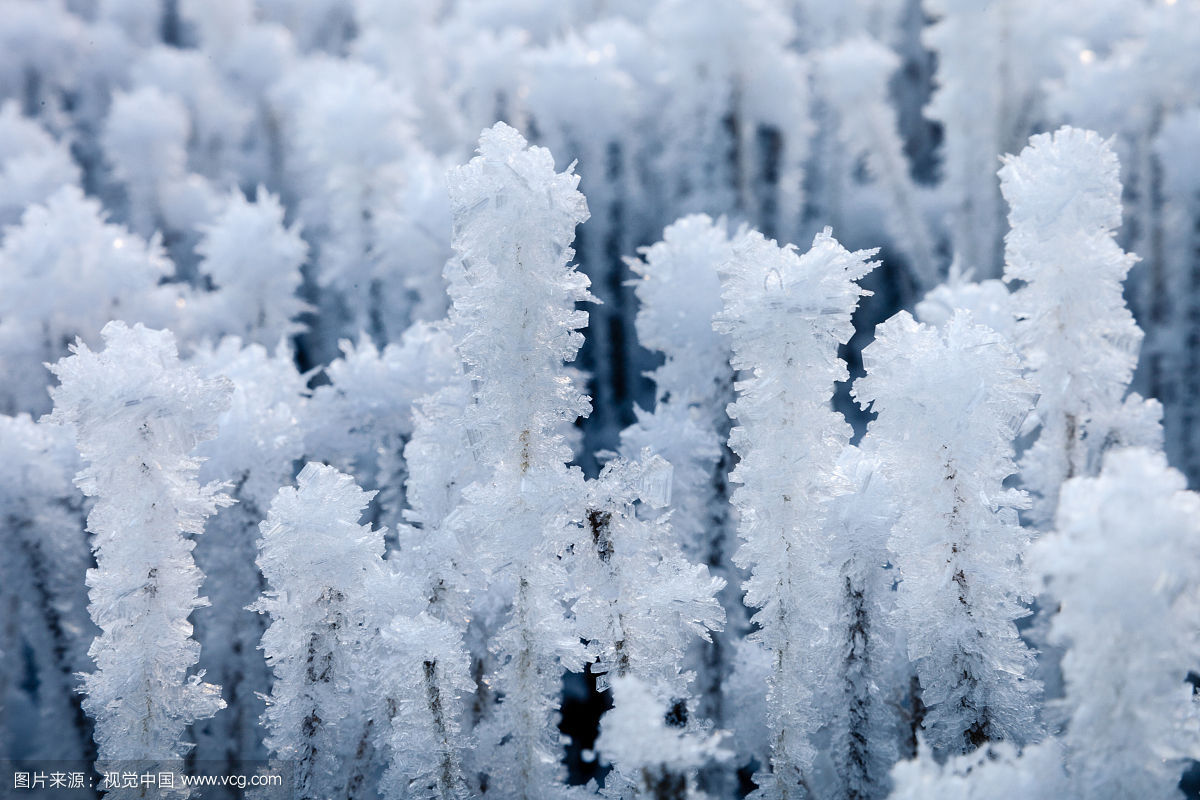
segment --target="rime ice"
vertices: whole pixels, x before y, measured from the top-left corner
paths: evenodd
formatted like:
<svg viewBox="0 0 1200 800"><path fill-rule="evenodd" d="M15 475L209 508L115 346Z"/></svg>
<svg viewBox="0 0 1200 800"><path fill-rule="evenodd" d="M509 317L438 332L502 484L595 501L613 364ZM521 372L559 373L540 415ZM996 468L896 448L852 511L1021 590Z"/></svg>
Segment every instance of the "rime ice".
<svg viewBox="0 0 1200 800"><path fill-rule="evenodd" d="M72 354L53 367L61 383L52 393L56 409L49 419L72 429L85 467L75 479L84 493L97 499L87 518L97 565L88 575L90 613L101 631L89 651L97 667L84 679L85 707L96 720L100 760L175 760L186 753L185 729L191 722L211 716L224 706L219 687L203 682L194 669L200 651L187 616L208 601L197 595L203 576L193 562L194 535L203 532L205 518L230 501L217 484L200 485L197 476L199 461L190 455L197 444L214 436L218 417L229 404L230 387L226 378L206 379L179 361L172 334L114 322L103 328L104 350L95 353L80 341Z"/></svg>
<svg viewBox="0 0 1200 800"><path fill-rule="evenodd" d="M1200 0L0 0L0 759L153 760L236 783L250 759L287 761L302 800L826 800L1173 797L1199 758L1196 508L1200 450ZM228 784L203 793L219 800L250 794Z"/></svg>

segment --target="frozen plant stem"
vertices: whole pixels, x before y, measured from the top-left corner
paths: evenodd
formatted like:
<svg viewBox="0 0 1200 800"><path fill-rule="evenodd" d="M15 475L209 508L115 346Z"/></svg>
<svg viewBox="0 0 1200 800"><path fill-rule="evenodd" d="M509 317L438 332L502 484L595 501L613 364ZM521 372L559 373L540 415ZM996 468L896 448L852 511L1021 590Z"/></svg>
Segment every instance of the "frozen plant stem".
<svg viewBox="0 0 1200 800"><path fill-rule="evenodd" d="M563 364L574 359L588 315L574 306L590 299L587 278L569 265L575 226L589 216L572 170L556 173L550 152L532 147L513 129L499 122L480 136L479 156L451 172L448 181L454 217L454 257L446 268L452 306L450 320L458 352L475 387L473 401L465 411L465 425L484 477L463 491L463 502L448 521L449 533L471 542L497 602L510 608L490 648L492 675L487 678L488 689L504 696L499 704L484 708L479 727L479 771L487 776L489 790L506 797L536 800L565 796L554 723L562 669L582 670L585 653L563 601L569 594L567 568L572 553L584 552L579 517L585 505L582 473L566 466L574 458L563 436L563 425L589 413L589 401L577 392Z"/></svg>
<svg viewBox="0 0 1200 800"><path fill-rule="evenodd" d="M1065 126L1053 134L1035 135L1018 157L1007 157L1000 173L1002 191L1010 206L1011 231L1006 238L1005 280L1024 282L1011 299L1017 318L1015 338L1040 393L1036 408L1040 431L1036 443L1022 456L1021 480L1035 496L1033 522L1046 527L1053 516L1061 483L1070 478L1097 474L1105 450L1116 444L1141 445L1160 444L1159 405L1133 394L1126 397L1144 335L1123 300L1123 281L1137 257L1124 252L1113 237L1121 221L1119 165L1111 145L1095 133Z"/></svg>
<svg viewBox="0 0 1200 800"><path fill-rule="evenodd" d="M1062 703L1068 719L1063 736L1071 796L1092 800L1138 797L1166 797L1178 794L1179 775L1200 745L1194 721L1194 690L1185 677L1200 657L1200 636L1194 618L1200 599L1200 501L1179 472L1169 467L1162 453L1130 447L1107 454L1099 476L1074 478L1064 485L1056 517L1056 530L1035 543L1031 559L1034 569L1045 577L1058 611L1051 619L1049 638L1053 644L1069 646L1062 663L1066 693Z"/></svg>
<svg viewBox="0 0 1200 800"><path fill-rule="evenodd" d="M913 279L920 290L929 290L939 283L940 269L927 220L923 216L920 196L903 154L903 143L897 133L896 114L887 101L888 80L899 66L899 58L888 48L869 38L863 37L842 44L821 54L817 61L823 87L836 110L839 137L855 154L864 153L871 177L888 197L885 220L887 228L907 261Z"/></svg>
<svg viewBox="0 0 1200 800"><path fill-rule="evenodd" d="M729 337L713 330L712 318L723 308L718 268L732 257L734 242L749 234L728 235L724 219L715 221L704 215L688 215L664 229L662 241L642 250L642 259L628 261L631 269L640 277L633 283L641 305L636 320L639 341L646 347L663 352L665 362L651 374L656 386L654 412L636 409L637 422L621 432L622 455L634 460L646 447L673 465L670 487L671 528L685 558L705 565L727 584L720 594L727 619L726 629L691 644L686 666L696 672L700 717L721 728L725 723L723 685L730 672L735 640L745 632L747 616L732 554L736 533L729 502L727 474L734 459L726 444L731 423L726 408L734 397ZM712 791L731 791L731 787L709 787Z"/></svg>
<svg viewBox="0 0 1200 800"><path fill-rule="evenodd" d="M733 560L751 571L745 602L758 610L752 620L761 628L757 636L773 657L767 693L771 769L755 775L760 800L788 800L810 796L815 749L813 738L823 721L817 708L829 668L819 661L828 653L825 628L842 586L828 566L825 527L832 499L846 492L836 464L852 433L847 422L829 406L835 382L848 377L836 349L853 334L851 316L863 291L855 282L872 270L871 252L846 252L826 228L804 257L753 232L736 243L732 259L721 269L726 309L717 317L717 329L731 336L735 366L744 377L737 383L738 399L728 411L737 422L729 443L741 459L730 479L739 485L732 500L741 513L739 532L743 542Z"/></svg>
<svg viewBox="0 0 1200 800"><path fill-rule="evenodd" d="M95 719L100 763L136 759L162 763L182 758L189 746L181 739L189 723L214 715L224 704L216 686L203 683L193 671L200 650L187 617L207 601L197 595L203 576L193 562L191 534L202 533L205 518L230 501L215 483L201 486L196 478L200 462L189 455L198 443L214 436L218 416L228 406L231 389L226 379L206 379L179 362L172 334L113 321L101 331L106 347L98 353L77 342L73 354L51 367L62 384L51 391L56 406L51 420L71 427L86 466L76 481L85 494L98 498L87 520L98 565L88 573L92 617L101 630L90 651L98 669L84 678L85 708ZM139 790L119 789L107 795L116 798L139 796Z"/></svg>
<svg viewBox="0 0 1200 800"><path fill-rule="evenodd" d="M670 467L662 458L644 453L641 463L616 460L607 465L597 480L590 482L586 527L590 537L590 558L578 560L574 574L585 590L574 607L579 633L596 659L592 671L603 673L599 686L606 689L611 679L636 677L655 704L670 709L674 727L697 732L704 725L696 721L688 684L693 675L683 671L684 656L693 636L706 639L724 623L724 613L716 597L723 585L722 579L710 577L706 566L689 564L682 556L665 520L639 519L635 503L663 503L670 480ZM606 780L606 786L634 785L645 764L638 756L628 761L629 746L622 744L616 756L600 751L617 769ZM677 778L685 783L691 778L682 772Z"/></svg>
<svg viewBox="0 0 1200 800"><path fill-rule="evenodd" d="M296 488L281 487L261 528L259 564L269 589L254 609L269 614L272 622L263 636L262 647L276 676L264 720L269 733L265 744L275 757L294 762L296 795L305 800L348 795L348 777L363 768L363 731L373 725L370 704L351 688L365 678L363 652L366 640L372 636L368 588L382 569L383 533L357 523L372 495L358 488L350 477L324 465L310 463L299 473Z"/></svg>
<svg viewBox="0 0 1200 800"><path fill-rule="evenodd" d="M863 353L868 374L854 383L853 397L880 414L867 430L872 452L882 460L887 477L897 489L897 508L889 545L899 577L896 618L921 685L925 737L935 753L957 755L994 740L1031 741L1038 733L1034 710L1041 688L1032 677L1034 658L1019 636L1014 621L1026 615L1030 589L1020 561L1028 535L1017 522L1017 510L1028 506L1024 493L1002 486L1014 470L1012 440L1033 399L1033 388L1020 374L1020 362L1000 335L972 322L968 312L960 311L941 330L920 324L904 311L877 328L876 339Z"/></svg>

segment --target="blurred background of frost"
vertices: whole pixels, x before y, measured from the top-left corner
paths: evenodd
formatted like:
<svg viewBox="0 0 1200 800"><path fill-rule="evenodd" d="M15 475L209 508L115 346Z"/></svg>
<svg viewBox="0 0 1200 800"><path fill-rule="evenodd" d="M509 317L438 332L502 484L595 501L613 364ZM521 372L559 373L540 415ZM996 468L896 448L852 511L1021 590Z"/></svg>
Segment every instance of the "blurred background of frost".
<svg viewBox="0 0 1200 800"><path fill-rule="evenodd" d="M107 218L145 239L159 234L163 248L124 267L143 271L112 287L114 264L35 266L9 241L0 302L0 343L13 377L2 391L6 411L46 411L44 361L56 357L77 333L92 342L120 296L122 314L201 337L236 331L269 345L303 325L296 356L304 368L337 358L337 340L364 332L381 347L418 319L439 319L446 308L440 272L449 252L450 223L442 172L469 157L481 129L502 118L578 169L593 217L580 229L576 255L603 305L594 308L581 361L596 408L584 426L586 454L613 447L635 404L650 405L652 355L637 346L627 258L684 213L699 211L750 224L780 241L805 242L827 224L848 247L883 247L850 353L851 364L875 324L949 277L998 278L1006 213L995 176L999 153L1018 152L1030 134L1069 123L1115 137L1126 195L1122 245L1142 257L1128 281L1128 298L1147 336L1135 389L1164 401L1171 461L1195 479L1200 466L1197 421L1186 400L1200 388L1197 273L1200 164L1194 145L1200 125L1200 26L1193 0L1079 0L1075 2L910 0L674 0L404 0L5 0L0 8L0 135L0 221L14 225L26 207L76 185L103 204ZM297 226L309 249L277 255L282 264L233 266L196 248L205 227L259 186L280 197L287 224ZM79 229L91 215L80 208L52 215L94 259L115 258ZM302 314L285 267L302 262ZM238 322L256 298L272 319ZM147 298L159 280L181 296Z"/></svg>

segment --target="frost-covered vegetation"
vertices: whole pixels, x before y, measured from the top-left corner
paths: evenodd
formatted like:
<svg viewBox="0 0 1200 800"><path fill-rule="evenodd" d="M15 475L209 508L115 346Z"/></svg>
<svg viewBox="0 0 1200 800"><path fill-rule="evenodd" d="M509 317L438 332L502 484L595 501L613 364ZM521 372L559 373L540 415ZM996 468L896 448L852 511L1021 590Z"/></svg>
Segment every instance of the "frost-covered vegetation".
<svg viewBox="0 0 1200 800"><path fill-rule="evenodd" d="M1117 800L1184 797L1200 754L1200 497L1186 487L1200 479L1200 0L0 0L0 758L150 765L237 776L253 761L276 760L303 800L386 799L840 800L990 798Z"/></svg>

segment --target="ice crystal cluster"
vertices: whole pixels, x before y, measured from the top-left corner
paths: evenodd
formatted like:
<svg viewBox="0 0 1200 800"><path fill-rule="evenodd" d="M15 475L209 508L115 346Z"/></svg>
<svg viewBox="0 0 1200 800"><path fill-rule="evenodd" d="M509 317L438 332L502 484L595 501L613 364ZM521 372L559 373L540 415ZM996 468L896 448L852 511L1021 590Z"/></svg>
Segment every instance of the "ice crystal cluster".
<svg viewBox="0 0 1200 800"><path fill-rule="evenodd" d="M50 765L230 778L201 790L97 781L72 797L278 797L237 781L266 770L301 800L940 800L944 798L1126 800L1200 796L1200 495L1200 334L1200 2L1193 0L167 0L0 0L0 768Z"/></svg>

